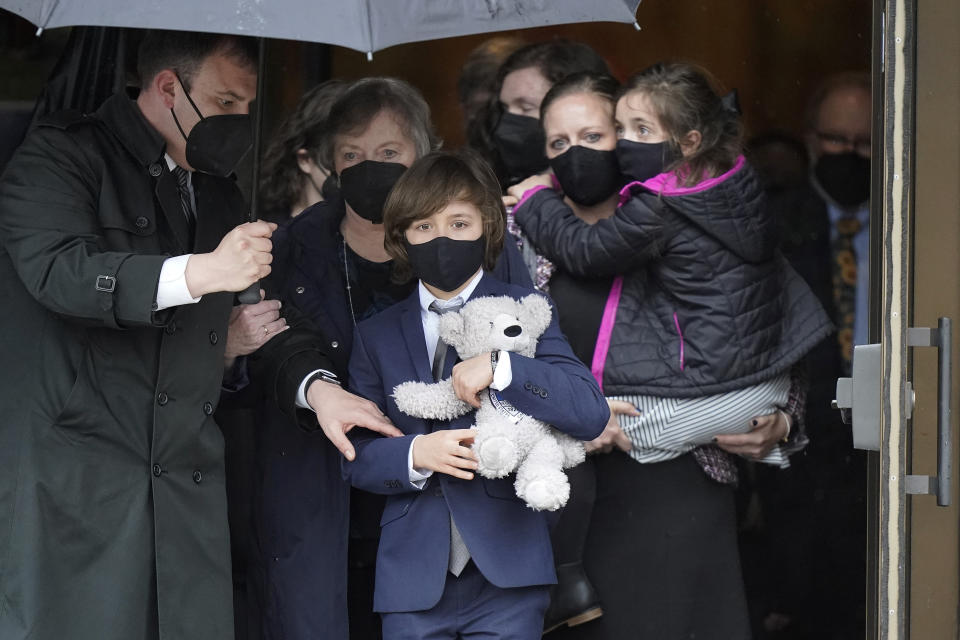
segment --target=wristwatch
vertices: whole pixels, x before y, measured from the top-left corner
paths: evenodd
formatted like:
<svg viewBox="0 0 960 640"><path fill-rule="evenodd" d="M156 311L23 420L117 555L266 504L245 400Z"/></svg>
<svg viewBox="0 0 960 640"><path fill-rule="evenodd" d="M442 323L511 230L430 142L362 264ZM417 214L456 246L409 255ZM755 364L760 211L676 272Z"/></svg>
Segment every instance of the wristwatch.
<svg viewBox="0 0 960 640"><path fill-rule="evenodd" d="M330 372L321 370L319 370L309 377L304 388L305 390L309 388L312 383L317 380L334 384L341 387L342 385L338 378Z"/></svg>
<svg viewBox="0 0 960 640"><path fill-rule="evenodd" d="M491 354L491 363L492 373L495 374L500 354L500 350L492 350L490 356Z"/></svg>

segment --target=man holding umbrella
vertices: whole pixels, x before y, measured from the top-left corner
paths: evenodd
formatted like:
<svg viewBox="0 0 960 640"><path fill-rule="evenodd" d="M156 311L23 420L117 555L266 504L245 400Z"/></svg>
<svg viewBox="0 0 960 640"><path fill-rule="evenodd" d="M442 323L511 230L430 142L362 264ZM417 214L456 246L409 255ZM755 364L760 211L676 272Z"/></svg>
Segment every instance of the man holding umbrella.
<svg viewBox="0 0 960 640"><path fill-rule="evenodd" d="M243 224L245 204L230 175L251 144L248 108L256 93L256 48L237 37L172 32L147 34L139 52L141 91L136 101L116 94L91 116L63 111L42 121L30 133L0 180L0 291L6 304L0 323L0 602L0 639L228 639L234 635L222 436L212 418L224 374L224 344L234 294L269 273L272 225L262 222Z"/></svg>

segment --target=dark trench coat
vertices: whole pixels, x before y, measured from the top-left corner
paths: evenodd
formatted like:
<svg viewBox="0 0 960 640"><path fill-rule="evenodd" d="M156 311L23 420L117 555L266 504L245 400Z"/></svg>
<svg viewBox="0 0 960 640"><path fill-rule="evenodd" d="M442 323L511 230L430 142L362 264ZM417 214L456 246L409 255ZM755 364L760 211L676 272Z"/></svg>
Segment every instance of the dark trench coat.
<svg viewBox="0 0 960 640"><path fill-rule="evenodd" d="M0 180L0 292L4 305L0 330L0 638L53 640L224 639L233 638L230 561L224 480L223 439L212 417L219 396L231 294L206 295L198 304L153 311L161 264L167 256L213 250L226 231L243 221L244 202L233 181L195 174L198 221L196 244L191 248L175 182L164 162L164 142L125 95L109 99L94 117L58 114L31 132Z"/></svg>

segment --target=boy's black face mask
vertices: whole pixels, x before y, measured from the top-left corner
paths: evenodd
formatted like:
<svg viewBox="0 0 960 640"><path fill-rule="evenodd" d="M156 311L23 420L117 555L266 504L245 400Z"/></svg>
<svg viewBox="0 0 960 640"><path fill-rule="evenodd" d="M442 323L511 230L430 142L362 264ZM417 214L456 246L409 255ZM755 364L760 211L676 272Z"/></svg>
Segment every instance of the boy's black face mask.
<svg viewBox="0 0 960 640"><path fill-rule="evenodd" d="M395 184L407 169L404 164L366 160L340 171L339 182L341 196L358 215L375 224L383 224L383 210L387 197Z"/></svg>
<svg viewBox="0 0 960 640"><path fill-rule="evenodd" d="M479 270L483 262L486 246L484 235L475 240L454 240L443 235L421 244L412 244L404 240L407 256L415 276L424 282L444 292L454 291L467 282L469 278Z"/></svg>
<svg viewBox="0 0 960 640"><path fill-rule="evenodd" d="M200 119L188 136L184 131L173 109L170 110L174 120L186 143L186 161L196 171L220 177L226 177L232 174L253 145L253 136L250 116L246 114L221 115L204 117L190 96L178 73L177 78L184 90L184 94Z"/></svg>
<svg viewBox="0 0 960 640"><path fill-rule="evenodd" d="M545 137L538 119L509 113L504 111L492 134L494 144L511 178L522 179L540 173L549 166L545 153Z"/></svg>
<svg viewBox="0 0 960 640"><path fill-rule="evenodd" d="M565 195L574 202L586 206L592 206L604 201L617 191L622 181L620 171L614 151L595 150L576 144L560 155L550 159L550 164Z"/></svg>

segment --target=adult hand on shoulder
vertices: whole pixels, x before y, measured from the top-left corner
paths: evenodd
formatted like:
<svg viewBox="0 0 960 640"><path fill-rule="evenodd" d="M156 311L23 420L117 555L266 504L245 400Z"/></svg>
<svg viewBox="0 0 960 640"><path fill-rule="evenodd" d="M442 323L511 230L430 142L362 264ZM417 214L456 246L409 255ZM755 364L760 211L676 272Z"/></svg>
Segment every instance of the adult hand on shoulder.
<svg viewBox="0 0 960 640"><path fill-rule="evenodd" d="M264 300L265 293L261 288L260 292L261 302L251 305L238 305L232 309L229 320L224 358L226 367L231 367L236 357L248 355L254 352L276 335L289 328L284 318L280 317L281 304L279 300Z"/></svg>
<svg viewBox="0 0 960 640"><path fill-rule="evenodd" d="M754 459L761 459L767 455L774 446L788 435L790 426L786 415L780 411L775 413L756 417L751 422L751 428L749 432L742 434L729 434L716 436L715 443L722 449L730 453Z"/></svg>
<svg viewBox="0 0 960 640"><path fill-rule="evenodd" d="M226 291L233 292L242 291L256 281L265 277L270 273L272 258L270 237L278 225L263 221L257 221L239 225L225 235L216 249L210 253L192 255L188 261L185 272L186 283L191 296L198 297L209 293Z"/></svg>
<svg viewBox="0 0 960 640"><path fill-rule="evenodd" d="M516 199L515 204L519 201L528 190L535 188L539 186L543 186L553 189L553 182L552 173L548 172L547 173L539 174L532 176L512 186L507 189L507 195Z"/></svg>
<svg viewBox="0 0 960 640"><path fill-rule="evenodd" d="M338 385L316 379L306 391L306 399L311 408L315 411L319 425L326 436L349 462L355 459L355 448L345 434L355 427L362 427L386 436L394 437L404 435L380 411L376 404L343 389Z"/></svg>
<svg viewBox="0 0 960 640"><path fill-rule="evenodd" d="M468 445L472 443L476 433L476 429L460 429L458 430L441 430L415 438L413 442L412 460L414 469L425 469L450 475L465 480L473 479L473 472L478 466L475 454Z"/></svg>
<svg viewBox="0 0 960 640"><path fill-rule="evenodd" d="M639 416L640 412L630 402L606 399L611 412L608 422L603 432L595 439L585 443L586 453L610 453L614 447L628 453L632 448L632 443L622 430L619 423L619 415Z"/></svg>
<svg viewBox="0 0 960 640"><path fill-rule="evenodd" d="M456 364L452 370L452 382L455 395L461 400L476 408L480 407L479 393L493 382L493 373L490 352L486 352Z"/></svg>

